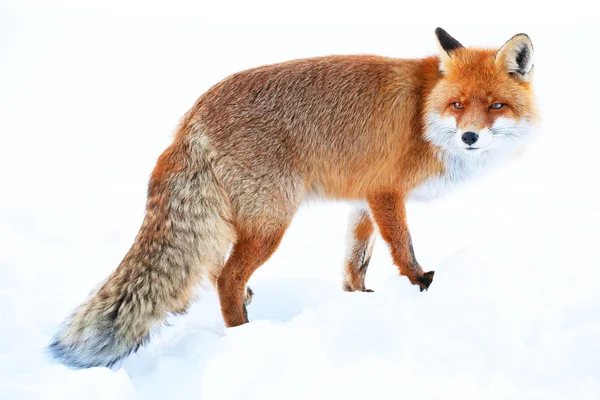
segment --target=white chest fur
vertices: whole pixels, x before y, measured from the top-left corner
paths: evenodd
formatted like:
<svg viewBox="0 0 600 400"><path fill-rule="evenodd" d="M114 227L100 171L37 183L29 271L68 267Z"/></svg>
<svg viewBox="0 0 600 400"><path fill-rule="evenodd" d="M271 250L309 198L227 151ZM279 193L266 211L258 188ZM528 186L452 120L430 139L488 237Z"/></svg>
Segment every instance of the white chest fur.
<svg viewBox="0 0 600 400"><path fill-rule="evenodd" d="M486 152L473 156L466 154L453 154L445 152L441 157L445 166L445 172L439 176L430 178L412 190L409 195L411 199L422 200L428 200L433 199L447 193L459 184L474 179L490 168L492 163L494 164L492 155Z"/></svg>

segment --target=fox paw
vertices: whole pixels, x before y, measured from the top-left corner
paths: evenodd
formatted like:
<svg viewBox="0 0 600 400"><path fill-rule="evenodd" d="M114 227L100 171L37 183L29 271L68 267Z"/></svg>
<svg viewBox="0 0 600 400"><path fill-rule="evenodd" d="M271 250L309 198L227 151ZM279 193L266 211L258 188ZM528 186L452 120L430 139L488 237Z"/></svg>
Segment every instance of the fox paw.
<svg viewBox="0 0 600 400"><path fill-rule="evenodd" d="M428 272L423 274L423 275L416 278L416 284L419 285L420 289L421 292L428 289L431 284L433 280L434 275L435 271L430 271Z"/></svg>
<svg viewBox="0 0 600 400"><path fill-rule="evenodd" d="M343 290L350 292L358 292L373 293L374 291L375 290L363 288L359 289L346 289L346 288Z"/></svg>
<svg viewBox="0 0 600 400"><path fill-rule="evenodd" d="M366 289L363 283L362 287L357 287L359 288L353 287L346 279L343 284L343 290L347 292L357 292L355 291L362 292L368 292L370 293L375 292L371 289Z"/></svg>

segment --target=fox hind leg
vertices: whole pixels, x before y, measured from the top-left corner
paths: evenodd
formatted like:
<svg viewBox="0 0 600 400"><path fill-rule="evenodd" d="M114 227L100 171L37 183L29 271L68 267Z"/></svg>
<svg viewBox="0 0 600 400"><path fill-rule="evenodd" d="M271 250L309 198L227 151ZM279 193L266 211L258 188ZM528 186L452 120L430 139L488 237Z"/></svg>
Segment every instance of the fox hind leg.
<svg viewBox="0 0 600 400"><path fill-rule="evenodd" d="M234 327L248 322L246 306L250 303L253 293L246 285L253 272L271 257L277 248L285 231L285 226L269 234L254 232L238 232L238 239L233 247L230 257L220 273L217 282L217 287L224 321L228 327Z"/></svg>
<svg viewBox="0 0 600 400"><path fill-rule="evenodd" d="M225 261L218 267L212 270L209 276L210 282L214 289L218 292L218 282L217 284L218 277L223 268ZM252 289L247 285L245 292L243 300L244 306L250 305L252 301L254 293Z"/></svg>
<svg viewBox="0 0 600 400"><path fill-rule="evenodd" d="M373 250L375 235L374 226L369 211L365 208L358 208L350 215L348 236L349 240L345 264L343 286L344 291L357 291L370 292L373 291L365 288L365 278L366 274Z"/></svg>

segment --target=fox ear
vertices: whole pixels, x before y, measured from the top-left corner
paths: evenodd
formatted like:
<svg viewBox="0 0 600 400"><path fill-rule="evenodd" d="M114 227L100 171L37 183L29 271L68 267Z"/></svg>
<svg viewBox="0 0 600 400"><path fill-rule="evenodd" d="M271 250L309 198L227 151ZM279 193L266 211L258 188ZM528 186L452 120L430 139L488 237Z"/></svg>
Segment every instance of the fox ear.
<svg viewBox="0 0 600 400"><path fill-rule="evenodd" d="M440 55L440 69L442 72L446 72L448 68L448 65L451 61L451 56L453 51L460 48L464 47L463 45L451 36L442 28L438 27L435 32L437 38Z"/></svg>
<svg viewBox="0 0 600 400"><path fill-rule="evenodd" d="M515 77L520 80L528 82L531 80L533 68L533 45L528 35L522 33L516 35L504 44L497 52L495 58L496 65L500 68L504 68L510 75Z"/></svg>

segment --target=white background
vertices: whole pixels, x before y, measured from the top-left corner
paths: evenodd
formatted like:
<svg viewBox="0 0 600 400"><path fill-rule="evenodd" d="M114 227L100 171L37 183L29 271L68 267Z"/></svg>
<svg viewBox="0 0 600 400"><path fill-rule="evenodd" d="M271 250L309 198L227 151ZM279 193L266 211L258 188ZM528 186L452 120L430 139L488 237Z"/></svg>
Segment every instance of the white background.
<svg viewBox="0 0 600 400"><path fill-rule="evenodd" d="M555 7L552 3L460 2L405 4L398 2L331 3L323 2L224 3L131 1L7 1L0 5L0 398L197 398L210 399L251 398L461 398L600 399L600 195L598 191L600 130L598 125L600 82L598 77L600 32L596 15L586 3L571 2ZM310 205L301 209L277 253L250 280L256 296L249 310L251 324L225 331L214 292L206 290L187 316L175 319L149 345L118 368L71 371L47 358L43 350L65 316L116 267L130 246L143 217L146 184L157 157L168 144L178 120L204 90L233 72L269 63L318 55L368 53L397 57L420 57L436 53L433 30L440 25L467 46L498 47L519 31L529 33L535 48L535 87L544 122L524 157L437 201L409 205L409 221L418 259L426 270L437 270L430 292L422 294L397 274L382 240L378 240L367 281L376 294L342 293L340 287L348 206L343 204Z"/></svg>

